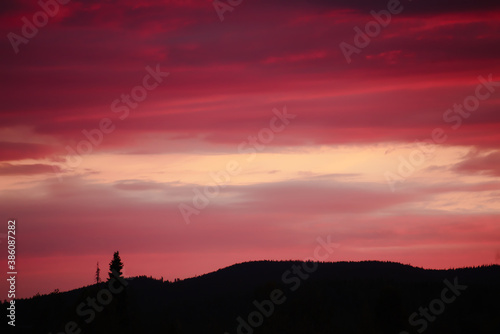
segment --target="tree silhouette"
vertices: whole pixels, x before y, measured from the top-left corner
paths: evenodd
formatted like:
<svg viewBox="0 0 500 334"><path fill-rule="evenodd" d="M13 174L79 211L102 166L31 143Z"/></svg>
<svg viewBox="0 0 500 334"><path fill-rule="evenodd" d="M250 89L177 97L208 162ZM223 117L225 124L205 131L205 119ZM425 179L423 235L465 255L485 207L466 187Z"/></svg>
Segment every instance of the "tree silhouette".
<svg viewBox="0 0 500 334"><path fill-rule="evenodd" d="M114 277L113 271L115 271L117 275L121 277L122 276L122 272L123 264L119 255L119 251L116 251L113 256L113 258L109 265L109 272L108 274L110 279Z"/></svg>
<svg viewBox="0 0 500 334"><path fill-rule="evenodd" d="M96 284L99 284L101 281L100 275L100 271L99 262L97 262L97 266L96 270L95 277Z"/></svg>

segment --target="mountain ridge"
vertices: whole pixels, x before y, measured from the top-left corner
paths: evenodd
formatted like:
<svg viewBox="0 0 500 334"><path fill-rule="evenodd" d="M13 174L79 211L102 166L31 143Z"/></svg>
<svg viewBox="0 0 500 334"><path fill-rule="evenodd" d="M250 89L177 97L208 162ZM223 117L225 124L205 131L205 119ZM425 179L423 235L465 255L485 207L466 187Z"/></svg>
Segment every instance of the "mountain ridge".
<svg viewBox="0 0 500 334"><path fill-rule="evenodd" d="M84 333L149 333L153 331L168 333L197 333L201 331L212 333L279 333L283 332L296 333L307 331L311 333L398 333L415 329L409 322L409 317L421 307L441 298L444 289L453 285L467 287L435 322L429 322L426 333L446 333L457 328L476 328L475 333L493 333L500 328L500 307L497 302L500 298L500 266L496 265L450 269L425 269L395 262L368 261L352 262L317 262L260 260L238 263L201 275L173 282L142 276L122 280L123 292L115 294L106 292L118 290L119 282L94 284L65 292L33 297L16 301L19 333L69 333L64 327L72 322ZM250 315L258 313L261 305L268 305L261 313L263 323L255 327L249 325ZM112 295L111 302L93 311L87 300L105 301L104 295ZM263 317L264 313L272 309L270 317ZM479 330L485 324L486 330Z"/></svg>

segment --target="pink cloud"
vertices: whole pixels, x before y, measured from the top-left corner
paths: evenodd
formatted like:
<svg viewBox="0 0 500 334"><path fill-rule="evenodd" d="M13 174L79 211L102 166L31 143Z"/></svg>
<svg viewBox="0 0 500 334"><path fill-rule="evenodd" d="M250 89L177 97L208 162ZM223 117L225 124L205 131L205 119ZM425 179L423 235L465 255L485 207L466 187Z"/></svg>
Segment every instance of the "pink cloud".
<svg viewBox="0 0 500 334"><path fill-rule="evenodd" d="M462 162L458 164L453 169L462 173L477 173L487 175L496 176L500 176L500 151L497 151L482 155L476 154L472 156L468 157Z"/></svg>
<svg viewBox="0 0 500 334"><path fill-rule="evenodd" d="M44 174L53 173L58 172L58 173L62 171L59 166L43 164L33 164L27 165L29 164L22 165L6 163L0 163L0 175L25 175Z"/></svg>
<svg viewBox="0 0 500 334"><path fill-rule="evenodd" d="M433 200L431 189L429 196L404 194L384 196L377 185L322 181L320 186L314 182L296 182L227 189L236 200L230 203L216 201L189 225L183 223L177 207L177 199L190 192L192 187L131 180L110 184L99 184L79 178L71 178L62 183L56 181L46 182L33 189L10 191L7 198L3 193L0 210L14 212L19 222L18 233L23 236L23 246L19 248L19 256L24 263L47 262L46 272L38 272L43 268L34 264L32 269L25 271L25 294L48 288L72 288L91 272L96 260L104 261L116 248L128 257L126 264L130 273L164 276L197 274L236 262L260 258L307 258L316 237L331 234L335 243L341 244L342 248L333 260L369 259L392 260L435 268L458 264L481 264L484 249L497 250L500 233L496 215L481 214L467 215L428 213L400 209L407 203ZM153 269L145 268L140 256L164 261L168 262ZM60 271L51 283L37 277L49 277L50 268L70 266L67 273ZM68 256L82 259L89 267L82 267L78 260L74 266L68 265ZM212 255L200 266L200 253ZM446 254L447 258L432 255L432 251ZM457 189L442 189L442 194ZM184 259L193 267L185 267ZM44 196L32 196L33 191Z"/></svg>

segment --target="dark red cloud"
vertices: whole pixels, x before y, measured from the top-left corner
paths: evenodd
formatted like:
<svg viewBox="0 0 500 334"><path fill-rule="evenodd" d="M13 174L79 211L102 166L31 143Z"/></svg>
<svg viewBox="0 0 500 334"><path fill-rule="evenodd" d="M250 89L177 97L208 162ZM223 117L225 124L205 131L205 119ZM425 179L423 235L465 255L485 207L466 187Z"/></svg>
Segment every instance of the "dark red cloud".
<svg viewBox="0 0 500 334"><path fill-rule="evenodd" d="M8 142L0 142L0 161L18 160L31 158L32 159L39 159L47 157L55 153L54 147L47 145L30 143Z"/></svg>
<svg viewBox="0 0 500 334"><path fill-rule="evenodd" d="M110 110L111 102L141 83L145 66L159 64L172 75L147 98L99 149L137 151L130 148L131 138L153 133L167 133L197 140L200 147L209 147L206 142L237 145L243 133L251 133L265 122L271 108L287 104L301 116L291 139L283 137L272 145L300 145L306 142L328 144L391 141L411 141L425 137L436 127L443 126L442 113L455 103L459 103L474 90L478 76L500 73L497 60L500 55L497 3L485 0L479 4L432 5L414 2L405 5L405 11L391 22L349 66L346 62L338 46L341 41L352 43L354 36L353 26L362 26L371 19L370 10L385 9L386 3L361 2L353 4L346 1L326 2L260 2L242 3L220 23L211 3L150 1L139 4L135 2L97 2L71 1L16 55L5 38L0 51L3 61L0 67L3 72L0 122L4 127L31 126L35 132L54 136L61 144L60 153L66 144L76 143L82 139L81 131L96 126L102 117L117 118ZM498 125L498 95L494 94L460 129L460 134L445 143L491 147L498 144L498 135L492 129ZM3 12L2 32L19 31L22 17L39 10L37 3L10 3Z"/></svg>

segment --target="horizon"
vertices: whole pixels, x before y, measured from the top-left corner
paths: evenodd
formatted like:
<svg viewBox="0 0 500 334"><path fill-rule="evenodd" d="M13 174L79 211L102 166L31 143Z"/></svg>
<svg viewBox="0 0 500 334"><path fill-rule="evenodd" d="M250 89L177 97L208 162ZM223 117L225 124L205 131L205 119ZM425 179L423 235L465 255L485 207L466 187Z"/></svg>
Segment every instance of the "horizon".
<svg viewBox="0 0 500 334"><path fill-rule="evenodd" d="M141 277L145 277L149 279L157 280L161 280L164 282L174 283L186 280L199 278L214 273L236 266L253 263L275 262L280 263L295 262L299 262L311 261L309 260L300 260L296 259L282 260L266 260L262 259L260 260L252 260L235 263L207 272L186 277L177 277L173 274L172 277L156 276L150 275L146 273L135 275L124 275L124 279L133 279ZM386 263L411 267L415 269L419 269L429 271L441 271L475 269L486 267L498 267L500 264L493 263L474 266L455 267L445 268L427 268L416 266L410 264L390 261L370 260L351 261L347 260L341 261L312 261L321 264L328 264L347 263L351 264L372 263ZM59 289L57 288L51 291L42 292L38 291L35 294L27 296L19 296L19 299L29 299L39 294L42 296L52 294L56 289L58 293L64 293L99 284L106 284L107 278L96 284L95 280L91 283L65 289ZM104 271L104 275L108 273L110 269Z"/></svg>
<svg viewBox="0 0 500 334"><path fill-rule="evenodd" d="M205 276L225 270L235 266L256 263L263 263L267 262L276 263L285 263L306 262L303 260L252 260L243 262L236 263L208 272L192 276L182 278L178 277L175 277L171 279L160 276L158 277L146 274L130 276L123 276L123 278L128 280L138 278L145 278L155 280L160 280L166 283L175 283L187 280L201 278ZM478 269L486 267L500 267L500 264L486 264L475 266L471 266L452 268L425 268L403 263L390 261L366 260L359 261L312 261L321 264L341 264L346 263L351 264L374 263L379 263L399 265L427 271L448 271L474 269ZM105 279L98 283L94 282L90 284L75 287L68 290L63 290L57 289L57 293L64 293L69 292L83 288L100 284L106 284L107 279ZM50 292L42 293L38 292L35 294L28 297L22 296L18 299L29 299L34 297L39 294L40 296L49 295L55 291L48 291Z"/></svg>
<svg viewBox="0 0 500 334"><path fill-rule="evenodd" d="M114 251L120 250L126 276L146 275L168 279L194 277L238 263L264 258L268 260L323 258L328 261L390 261L428 269L470 267L500 263L500 19L500 3L490 0L459 3L446 1L435 4L407 0L361 1L241 1L147 0L140 3L129 0L99 2L76 0L7 0L0 13L2 90L0 120L0 248L4 249L0 264L7 269L8 220L15 220L16 295L22 297L85 285L93 281L97 261L104 274ZM5 278L0 289L9 292Z"/></svg>

